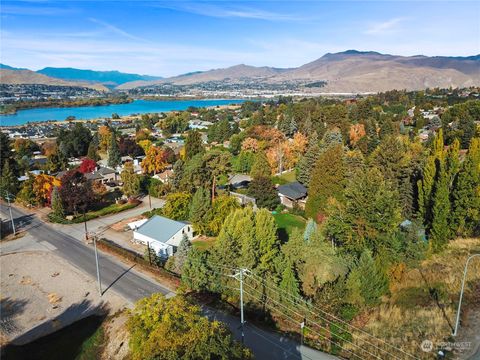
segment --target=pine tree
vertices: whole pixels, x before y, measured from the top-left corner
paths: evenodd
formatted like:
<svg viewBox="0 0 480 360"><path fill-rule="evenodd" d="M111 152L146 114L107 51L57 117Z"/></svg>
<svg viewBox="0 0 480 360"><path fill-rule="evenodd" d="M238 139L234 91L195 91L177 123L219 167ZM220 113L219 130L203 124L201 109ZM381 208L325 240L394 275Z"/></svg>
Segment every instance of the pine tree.
<svg viewBox="0 0 480 360"><path fill-rule="evenodd" d="M453 213L451 225L452 230L459 235L468 236L475 236L479 234L480 230L480 138L472 138L468 152L454 183L452 194L453 204Z"/></svg>
<svg viewBox="0 0 480 360"><path fill-rule="evenodd" d="M279 240L277 236L277 226L271 212L265 209L260 209L255 214L255 237L258 248L259 262L258 266L261 272L273 270L273 261L279 251Z"/></svg>
<svg viewBox="0 0 480 360"><path fill-rule="evenodd" d="M307 222L303 236L305 242L309 242L311 237L317 230L317 225L315 221L311 218L307 221Z"/></svg>
<svg viewBox="0 0 480 360"><path fill-rule="evenodd" d="M435 193L433 197L432 218L432 222L430 234L430 249L434 252L436 252L443 248L448 241L450 233L449 221L450 211L450 206L448 182L449 180L444 164L441 164L436 185Z"/></svg>
<svg viewBox="0 0 480 360"><path fill-rule="evenodd" d="M87 157L95 161L96 161L100 160L100 156L98 154L98 146L92 141L89 146L88 149L87 153Z"/></svg>
<svg viewBox="0 0 480 360"><path fill-rule="evenodd" d="M126 162L123 170L120 175L123 183L122 191L127 198L133 197L138 195L140 191L140 178L135 174L132 162Z"/></svg>
<svg viewBox="0 0 480 360"><path fill-rule="evenodd" d="M250 173L251 178L267 177L271 177L271 171L269 163L266 156L265 152L261 151L259 151L255 157Z"/></svg>
<svg viewBox="0 0 480 360"><path fill-rule="evenodd" d="M297 178L298 181L308 187L310 179L310 175L320 153L320 149L318 143L318 137L316 132L313 132L308 141L308 148L305 154L301 158L297 166L298 171Z"/></svg>
<svg viewBox="0 0 480 360"><path fill-rule="evenodd" d="M211 204L210 199L210 195L206 189L202 187L197 189L194 195L190 206L189 219L192 223L195 230L203 234L207 232L208 228L208 224L206 220L206 215L210 208Z"/></svg>
<svg viewBox="0 0 480 360"><path fill-rule="evenodd" d="M184 234L177 250L177 251L174 256L174 271L177 273L181 274L184 266L188 258L188 254L192 247L192 245L190 241L187 236L187 235Z"/></svg>
<svg viewBox="0 0 480 360"><path fill-rule="evenodd" d="M289 261L286 265L284 270L282 274L281 280L279 286L286 294L290 295L288 299L286 299L287 302L296 301L293 299L300 298L300 293L298 281L295 272L293 268L293 264Z"/></svg>
<svg viewBox="0 0 480 360"><path fill-rule="evenodd" d="M185 157L186 159L190 159L197 154L204 152L202 137L200 132L196 130L192 130L188 132L187 137L185 143Z"/></svg>
<svg viewBox="0 0 480 360"><path fill-rule="evenodd" d="M62 201L57 187L55 187L52 192L51 199L52 216L53 216L57 219L63 219L65 218L65 214Z"/></svg>
<svg viewBox="0 0 480 360"><path fill-rule="evenodd" d="M332 197L338 200L342 197L345 185L345 171L343 147L340 144L329 148L320 155L312 171L309 187L309 194L305 210L307 216L316 219L319 214L324 212L329 198Z"/></svg>
<svg viewBox="0 0 480 360"><path fill-rule="evenodd" d="M349 291L349 301L359 306L365 304L371 306L378 304L381 296L388 292L388 279L385 273L379 264L374 260L370 251L368 250L364 250L361 255L357 265L350 273L347 280L347 288Z"/></svg>
<svg viewBox="0 0 480 360"><path fill-rule="evenodd" d="M121 164L121 157L118 145L116 139L115 134L112 130L111 135L111 137L110 144L108 152L108 166L114 169L119 165Z"/></svg>
<svg viewBox="0 0 480 360"><path fill-rule="evenodd" d="M177 160L173 166L173 176L170 180L171 185L174 190L179 191L180 189L180 185L183 177L184 171L184 163L181 159Z"/></svg>
<svg viewBox="0 0 480 360"><path fill-rule="evenodd" d="M4 198L8 195L9 196L16 195L18 190L18 186L19 186L17 178L13 172L10 166L9 160L5 161L1 171L0 184L0 196Z"/></svg>

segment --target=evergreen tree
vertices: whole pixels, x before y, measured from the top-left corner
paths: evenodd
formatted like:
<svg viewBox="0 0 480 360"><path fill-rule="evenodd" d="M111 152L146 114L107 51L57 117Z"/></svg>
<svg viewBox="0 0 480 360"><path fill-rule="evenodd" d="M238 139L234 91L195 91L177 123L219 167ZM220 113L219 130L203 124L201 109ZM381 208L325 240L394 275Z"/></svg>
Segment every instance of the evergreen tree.
<svg viewBox="0 0 480 360"><path fill-rule="evenodd" d="M318 144L318 137L316 132L313 132L308 141L308 147L306 152L301 158L298 163L297 168L297 180L301 183L308 187L310 179L310 175L314 167L320 153L320 148Z"/></svg>
<svg viewBox="0 0 480 360"><path fill-rule="evenodd" d="M258 250L256 251L259 257L258 261L259 261L258 267L261 272L267 271L272 272L274 260L279 251L279 240L277 236L277 228L275 220L270 212L266 209L260 209L255 214L255 238L258 245Z"/></svg>
<svg viewBox="0 0 480 360"><path fill-rule="evenodd" d="M364 250L361 255L357 265L350 273L347 280L348 298L350 302L360 307L364 305L371 306L378 304L381 296L388 292L388 279L381 267L373 258L371 252L368 250Z"/></svg>
<svg viewBox="0 0 480 360"><path fill-rule="evenodd" d="M215 245L215 250L214 255L216 263L234 267L239 265L251 267L256 261L256 254L250 251L256 247L251 244L254 240L253 232L254 228L253 223L253 211L249 208L236 210L227 216L222 227Z"/></svg>
<svg viewBox="0 0 480 360"><path fill-rule="evenodd" d="M250 184L248 190L248 194L253 197L256 201L256 205L260 208L266 208L272 210L281 203L277 191L273 185L271 179L268 177L260 176L262 177L255 177Z"/></svg>
<svg viewBox="0 0 480 360"><path fill-rule="evenodd" d="M18 187L19 186L17 177L11 169L10 162L6 160L1 170L0 185L0 195L3 199L7 196L17 195Z"/></svg>
<svg viewBox="0 0 480 360"><path fill-rule="evenodd" d="M196 130L192 130L188 132L187 137L185 141L185 157L186 159L190 159L196 155L203 152L204 151L202 138L200 132Z"/></svg>
<svg viewBox="0 0 480 360"><path fill-rule="evenodd" d="M480 233L480 138L472 138L468 152L454 183L452 194L453 204L453 214L451 227L455 233L465 236L478 236Z"/></svg>
<svg viewBox="0 0 480 360"><path fill-rule="evenodd" d="M349 250L359 253L366 248L372 250L375 254L384 250L395 249L395 234L401 221L401 211L397 193L389 182L385 181L378 169L372 168L357 173L345 189L344 199L343 203L333 202L328 209L329 217L326 224L325 233L328 237Z"/></svg>
<svg viewBox="0 0 480 360"><path fill-rule="evenodd" d="M213 286L216 284L215 280L215 270L209 266L208 257L208 252L199 250L197 248L192 246L188 252L187 258L183 266L181 274L182 284L193 290L198 291L215 290Z"/></svg>
<svg viewBox="0 0 480 360"><path fill-rule="evenodd" d="M305 242L309 242L312 236L317 230L317 225L315 221L312 218L308 219L308 220L305 228L303 237Z"/></svg>
<svg viewBox="0 0 480 360"><path fill-rule="evenodd" d="M65 218L65 214L63 204L57 187L55 187L52 192L51 199L52 216L53 216L57 219L63 219Z"/></svg>
<svg viewBox="0 0 480 360"><path fill-rule="evenodd" d="M450 206L448 182L448 175L443 164L441 164L436 185L435 193L433 197L432 214L432 222L430 234L430 249L435 252L439 251L448 241L450 233L449 222L450 210Z"/></svg>
<svg viewBox="0 0 480 360"><path fill-rule="evenodd" d="M187 236L187 235L184 234L177 250L177 251L174 256L174 271L177 273L181 274L184 266L188 258L189 251L191 250L192 246L191 242L190 241Z"/></svg>
<svg viewBox="0 0 480 360"><path fill-rule="evenodd" d="M96 161L100 160L100 156L98 154L98 146L92 141L89 145L87 153L87 157L95 161Z"/></svg>
<svg viewBox="0 0 480 360"><path fill-rule="evenodd" d="M170 180L171 185L174 190L179 191L180 189L181 182L183 178L184 168L184 163L181 159L177 160L173 166L173 176Z"/></svg>
<svg viewBox="0 0 480 360"><path fill-rule="evenodd" d="M111 137L110 144L108 152L108 166L114 169L121 164L121 157L119 148L116 139L115 133L112 130L111 135Z"/></svg>
<svg viewBox="0 0 480 360"><path fill-rule="evenodd" d="M253 164L251 168L250 175L253 178L266 177L270 177L271 175L271 171L269 163L266 156L265 152L261 151L259 151L256 155Z"/></svg>
<svg viewBox="0 0 480 360"><path fill-rule="evenodd" d="M24 181L19 192L17 194L17 200L21 203L25 205L31 206L36 204L36 197L33 188L35 180L30 174L28 178L28 179Z"/></svg>
<svg viewBox="0 0 480 360"><path fill-rule="evenodd" d="M340 145L330 147L320 155L312 171L309 189L309 194L305 209L306 215L317 220L318 214L324 214L329 198L333 197L338 200L342 198L345 185L345 171L343 147Z"/></svg>
<svg viewBox="0 0 480 360"><path fill-rule="evenodd" d="M190 222L192 223L195 230L203 234L206 234L208 230L208 223L206 220L206 216L210 208L211 204L210 199L210 195L206 189L201 187L197 189L194 195L190 206L189 217Z"/></svg>
<svg viewBox="0 0 480 360"><path fill-rule="evenodd" d="M300 293L298 281L295 272L293 268L293 264L289 261L286 265L284 270L282 274L281 280L279 286L286 294L290 295L286 302L291 302L300 297Z"/></svg>
<svg viewBox="0 0 480 360"><path fill-rule="evenodd" d="M132 162L126 162L123 170L120 175L123 183L122 191L127 198L133 197L138 195L140 191L140 178L135 174Z"/></svg>

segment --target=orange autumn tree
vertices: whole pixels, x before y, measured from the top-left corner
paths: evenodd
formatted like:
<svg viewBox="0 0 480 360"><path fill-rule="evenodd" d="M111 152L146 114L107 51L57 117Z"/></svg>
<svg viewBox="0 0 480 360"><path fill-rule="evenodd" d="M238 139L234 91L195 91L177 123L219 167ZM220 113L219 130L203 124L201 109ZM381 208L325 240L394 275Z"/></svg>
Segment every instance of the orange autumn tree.
<svg viewBox="0 0 480 360"><path fill-rule="evenodd" d="M51 197L51 193L54 187L60 187L62 181L52 176L44 174L36 175L33 185L33 191L35 195L36 201L43 206L50 204Z"/></svg>
<svg viewBox="0 0 480 360"><path fill-rule="evenodd" d="M362 138L366 135L365 127L364 124L352 124L350 128L349 133L350 144L354 145Z"/></svg>
<svg viewBox="0 0 480 360"><path fill-rule="evenodd" d="M242 151L250 151L254 153L255 153L258 151L259 147L258 140L254 138L248 137L242 143Z"/></svg>
<svg viewBox="0 0 480 360"><path fill-rule="evenodd" d="M151 174L155 174L160 172L165 169L167 165L166 156L166 152L162 148L158 147L152 146L147 151L144 159L141 164L142 170L143 168L144 173Z"/></svg>

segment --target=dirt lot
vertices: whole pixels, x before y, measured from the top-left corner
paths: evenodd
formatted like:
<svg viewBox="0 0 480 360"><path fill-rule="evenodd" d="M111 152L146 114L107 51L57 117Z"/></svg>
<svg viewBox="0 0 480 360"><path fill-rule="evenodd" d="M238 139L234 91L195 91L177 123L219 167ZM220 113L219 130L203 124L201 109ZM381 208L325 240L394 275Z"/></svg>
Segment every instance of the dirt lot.
<svg viewBox="0 0 480 360"><path fill-rule="evenodd" d="M120 297L110 292L100 298L95 281L60 258L48 251L25 251L0 255L1 279L1 312L0 329L1 343L12 342L16 344L24 344L93 313L104 311L115 312L126 307L127 303Z"/></svg>

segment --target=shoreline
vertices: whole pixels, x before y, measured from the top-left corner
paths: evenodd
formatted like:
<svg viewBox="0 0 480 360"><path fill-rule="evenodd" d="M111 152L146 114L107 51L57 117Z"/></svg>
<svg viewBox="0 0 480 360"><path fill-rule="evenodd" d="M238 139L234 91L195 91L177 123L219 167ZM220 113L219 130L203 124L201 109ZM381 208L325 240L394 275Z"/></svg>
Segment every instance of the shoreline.
<svg viewBox="0 0 480 360"><path fill-rule="evenodd" d="M135 114L123 115L116 119L102 117L90 118L89 119L53 120L30 122L20 125L0 125L0 129L11 129L22 128L28 126L42 126L50 124L59 125L70 123L91 123L104 122L108 120L115 122L120 122L124 123L136 120L140 116L146 114L158 114L179 111L177 112L186 111L186 110L172 110L157 112L151 112L140 114ZM207 109L213 108L228 109L234 106L240 106L240 104L226 104L222 105L218 105L201 107ZM217 100L231 100L229 99L214 99ZM230 99L233 100L240 100L238 99ZM211 100L209 99L202 99L205 100ZM0 120L1 122L1 115Z"/></svg>

